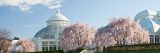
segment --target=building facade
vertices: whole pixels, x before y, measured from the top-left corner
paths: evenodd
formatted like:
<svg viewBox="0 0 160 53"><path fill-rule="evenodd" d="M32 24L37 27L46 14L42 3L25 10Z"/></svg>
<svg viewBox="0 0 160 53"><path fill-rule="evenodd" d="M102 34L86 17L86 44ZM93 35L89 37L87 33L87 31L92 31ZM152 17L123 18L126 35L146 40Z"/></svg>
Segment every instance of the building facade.
<svg viewBox="0 0 160 53"><path fill-rule="evenodd" d="M57 11L52 17L47 20L47 27L44 28L37 32L34 37L33 40L35 44L35 51L50 51L62 49L60 47L60 35L64 29L64 28L70 24L70 21L65 16L61 14L59 9L57 9ZM160 11L146 10L140 12L135 16L134 20L140 24L142 28L149 32L150 40L151 43L160 43Z"/></svg>
<svg viewBox="0 0 160 53"><path fill-rule="evenodd" d="M145 11L140 12L135 16L134 20L140 24L142 28L149 32L150 36L149 34L150 38L150 42L153 43L160 43L160 11L147 10L143 10Z"/></svg>
<svg viewBox="0 0 160 53"><path fill-rule="evenodd" d="M47 21L47 27L44 28L37 32L34 37L33 40L35 44L35 51L50 51L62 49L60 47L60 35L66 26L68 26L70 22L67 18L66 16L65 18L65 16L61 14L59 9L57 9L57 11L54 16L53 16L49 19Z"/></svg>

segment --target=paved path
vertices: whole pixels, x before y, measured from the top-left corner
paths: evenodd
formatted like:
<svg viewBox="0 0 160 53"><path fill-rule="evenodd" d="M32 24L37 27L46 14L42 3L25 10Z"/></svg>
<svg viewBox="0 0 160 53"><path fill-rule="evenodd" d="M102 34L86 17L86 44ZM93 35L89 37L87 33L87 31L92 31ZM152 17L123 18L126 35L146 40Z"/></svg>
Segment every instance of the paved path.
<svg viewBox="0 0 160 53"><path fill-rule="evenodd" d="M96 51L94 50L84 50L79 53L94 53Z"/></svg>

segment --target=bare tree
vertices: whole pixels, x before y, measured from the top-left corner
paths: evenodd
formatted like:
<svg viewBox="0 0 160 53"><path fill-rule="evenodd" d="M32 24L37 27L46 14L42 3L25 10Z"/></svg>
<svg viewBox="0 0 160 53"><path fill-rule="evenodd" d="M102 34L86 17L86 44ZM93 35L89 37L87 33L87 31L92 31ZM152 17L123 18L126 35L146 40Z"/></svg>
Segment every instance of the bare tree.
<svg viewBox="0 0 160 53"><path fill-rule="evenodd" d="M5 29L0 29L0 38L9 39L10 39L11 34L9 30Z"/></svg>
<svg viewBox="0 0 160 53"><path fill-rule="evenodd" d="M66 27L62 33L60 43L62 48L65 52L69 50L81 48L83 48L83 47L91 45L94 38L95 31L96 30L91 27L85 24L76 23L78 24L74 24L68 27Z"/></svg>

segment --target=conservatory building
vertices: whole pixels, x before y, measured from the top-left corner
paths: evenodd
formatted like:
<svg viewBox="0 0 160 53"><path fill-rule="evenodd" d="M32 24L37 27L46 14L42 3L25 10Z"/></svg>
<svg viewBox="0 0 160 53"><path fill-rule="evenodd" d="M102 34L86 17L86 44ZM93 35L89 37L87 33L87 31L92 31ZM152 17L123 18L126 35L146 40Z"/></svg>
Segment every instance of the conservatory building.
<svg viewBox="0 0 160 53"><path fill-rule="evenodd" d="M149 32L150 36L150 42L153 43L160 43L160 11L146 10L143 11L139 13L135 16L134 20L140 24L142 28L143 28Z"/></svg>
<svg viewBox="0 0 160 53"><path fill-rule="evenodd" d="M60 35L66 26L68 26L70 22L66 17L61 14L59 8L56 13L49 19L47 21L47 26L36 33L33 39L33 40L35 44L35 51L51 51L61 49L60 46Z"/></svg>

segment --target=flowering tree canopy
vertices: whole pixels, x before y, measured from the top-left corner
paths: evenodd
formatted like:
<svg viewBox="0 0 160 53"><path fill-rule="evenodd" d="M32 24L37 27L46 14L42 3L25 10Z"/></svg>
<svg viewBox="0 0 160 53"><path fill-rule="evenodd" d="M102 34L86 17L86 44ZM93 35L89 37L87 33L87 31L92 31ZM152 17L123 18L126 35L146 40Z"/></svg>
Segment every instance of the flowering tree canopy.
<svg viewBox="0 0 160 53"><path fill-rule="evenodd" d="M95 40L94 38L93 44L97 47L99 48L96 48L102 50L103 47L107 47L113 45L117 43L114 39L114 38L111 33L108 33L110 32L106 29L108 28L102 27L98 29L95 35Z"/></svg>
<svg viewBox="0 0 160 53"><path fill-rule="evenodd" d="M6 29L0 29L0 53L11 53L11 44L10 35L10 31Z"/></svg>
<svg viewBox="0 0 160 53"><path fill-rule="evenodd" d="M91 45L94 38L95 31L96 30L91 27L85 24L76 23L78 24L74 24L70 26L65 28L61 35L61 36L60 40L61 38L60 42L62 49L65 51L76 49Z"/></svg>
<svg viewBox="0 0 160 53"><path fill-rule="evenodd" d="M2 38L0 40L0 53L11 53L11 40Z"/></svg>
<svg viewBox="0 0 160 53"><path fill-rule="evenodd" d="M128 17L126 18L115 19L110 22L109 25L106 26L99 29L96 34L95 36L95 40L94 43L97 44L95 45L99 47L112 45L116 44L120 45L124 44L122 45L127 44L127 45L130 44L135 44L146 43L150 41L149 37L148 32L147 32L143 29L142 29L138 23L134 21L133 21L129 18Z"/></svg>
<svg viewBox="0 0 160 53"><path fill-rule="evenodd" d="M34 45L32 41L26 40L19 40L16 44L16 45L19 50L19 52L32 52L34 49Z"/></svg>

